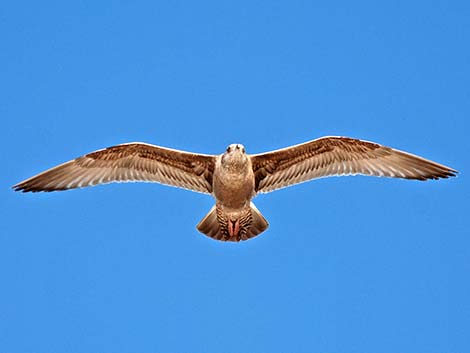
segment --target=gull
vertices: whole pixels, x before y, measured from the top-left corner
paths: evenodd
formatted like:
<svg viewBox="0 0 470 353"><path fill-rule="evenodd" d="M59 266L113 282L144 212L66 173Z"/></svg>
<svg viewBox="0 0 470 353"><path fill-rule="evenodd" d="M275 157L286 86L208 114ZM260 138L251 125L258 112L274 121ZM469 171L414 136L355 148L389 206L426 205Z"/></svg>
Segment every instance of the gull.
<svg viewBox="0 0 470 353"><path fill-rule="evenodd" d="M95 151L50 169L13 186L13 190L25 192L45 192L65 190L115 182L154 182L212 195L215 199L215 204L197 226L198 230L209 237L222 241L238 242L255 237L268 228L268 223L252 201L257 194L265 193L314 179L331 176L362 175L421 180L448 178L458 174L456 170L418 156L372 142L347 137L327 136L304 143L261 154L246 154L244 146L240 144L230 144L224 153L217 155L200 154L176 150L139 142L122 144Z"/></svg>

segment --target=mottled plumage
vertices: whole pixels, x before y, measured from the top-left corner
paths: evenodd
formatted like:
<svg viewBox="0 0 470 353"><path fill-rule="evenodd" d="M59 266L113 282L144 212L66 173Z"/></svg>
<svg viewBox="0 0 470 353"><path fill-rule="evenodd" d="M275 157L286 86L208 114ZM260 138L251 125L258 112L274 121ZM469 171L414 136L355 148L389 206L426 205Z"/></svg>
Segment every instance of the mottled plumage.
<svg viewBox="0 0 470 353"><path fill-rule="evenodd" d="M374 143L345 137L325 137L275 151L253 155L246 154L243 145L232 143L222 155L206 155L180 151L142 143L132 143L119 145L93 152L48 170L13 186L16 191L31 192L64 190L114 182L146 181L170 185L213 195L216 201L215 205L196 227L203 233L215 239L225 241L237 241L249 239L263 232L268 226L267 222L251 201L258 193L263 193L321 177L359 174L421 180L447 178L456 175L456 170L411 154Z"/></svg>

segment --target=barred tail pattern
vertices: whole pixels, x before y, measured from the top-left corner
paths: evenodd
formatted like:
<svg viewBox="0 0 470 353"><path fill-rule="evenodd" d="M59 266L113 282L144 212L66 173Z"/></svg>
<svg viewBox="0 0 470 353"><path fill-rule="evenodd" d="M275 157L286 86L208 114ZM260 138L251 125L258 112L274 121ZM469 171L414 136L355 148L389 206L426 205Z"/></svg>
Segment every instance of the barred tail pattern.
<svg viewBox="0 0 470 353"><path fill-rule="evenodd" d="M268 228L268 223L252 202L249 207L236 212L225 212L223 208L219 205L215 205L198 225L197 229L206 235L216 240L225 241L237 242L250 239L258 235Z"/></svg>

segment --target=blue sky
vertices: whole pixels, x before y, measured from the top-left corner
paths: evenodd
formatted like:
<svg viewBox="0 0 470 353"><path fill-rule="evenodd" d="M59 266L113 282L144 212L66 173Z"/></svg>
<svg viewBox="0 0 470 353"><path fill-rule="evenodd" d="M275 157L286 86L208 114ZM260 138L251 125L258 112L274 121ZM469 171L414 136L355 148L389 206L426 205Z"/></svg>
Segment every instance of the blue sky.
<svg viewBox="0 0 470 353"><path fill-rule="evenodd" d="M467 1L322 2L306 1L75 1L8 2L0 5L1 128L0 253L0 352L71 352L462 352L470 350L469 221L469 153L470 5ZM243 143L252 154L307 141L324 135L343 135L371 140L427 157L458 169L462 174L450 180L423 182L361 177L323 179L257 197L254 202L270 223L269 231L250 241L234 245L217 242L198 233L194 227L213 205L212 197L154 184L116 184L60 193L22 194L11 191L10 186L43 170L96 149L125 142L140 141L203 153L220 154L229 143Z"/></svg>

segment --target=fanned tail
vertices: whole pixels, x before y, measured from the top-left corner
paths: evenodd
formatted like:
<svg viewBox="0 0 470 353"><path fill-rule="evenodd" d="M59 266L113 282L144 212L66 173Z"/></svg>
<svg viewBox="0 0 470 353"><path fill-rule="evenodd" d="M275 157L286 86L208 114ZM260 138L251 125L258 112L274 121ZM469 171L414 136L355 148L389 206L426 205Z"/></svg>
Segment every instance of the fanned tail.
<svg viewBox="0 0 470 353"><path fill-rule="evenodd" d="M237 242L250 239L258 235L268 228L268 223L253 203L250 203L250 206L240 211L234 212L225 212L220 205L214 205L206 216L201 221L197 226L197 229L204 234L214 239L222 241L230 241Z"/></svg>

